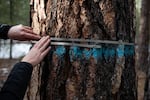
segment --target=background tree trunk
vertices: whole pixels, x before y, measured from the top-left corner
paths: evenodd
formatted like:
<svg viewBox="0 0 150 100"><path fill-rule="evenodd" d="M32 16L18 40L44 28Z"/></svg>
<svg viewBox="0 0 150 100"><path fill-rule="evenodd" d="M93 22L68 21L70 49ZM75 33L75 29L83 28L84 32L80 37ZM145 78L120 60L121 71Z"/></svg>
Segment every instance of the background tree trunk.
<svg viewBox="0 0 150 100"><path fill-rule="evenodd" d="M32 79L28 90L26 96L28 100L135 100L136 98L135 76L134 59L134 46L130 46L121 44L117 45L107 44L102 44L102 48L84 48L72 46L71 47L61 46L53 46L50 52L40 66L38 66L34 69ZM52 37L71 38L89 39L122 41L127 42L134 42L134 35L135 31L133 22L134 14L134 0L31 0L32 24L34 31L38 34L45 35L45 33Z"/></svg>
<svg viewBox="0 0 150 100"><path fill-rule="evenodd" d="M138 43L137 47L138 46L136 50L136 67L137 73L138 89L138 100L145 100L149 100L150 98L149 92L150 94L149 85L149 74L150 72L147 71L149 71L148 62L148 58L149 52L148 54L149 46L149 35L150 29L149 31L150 26L150 22L149 17L150 19L150 12L149 14L150 8L149 4L150 2L149 0L142 0L141 16L140 19L140 30L139 30L140 32L138 36L137 45ZM145 94L145 99L144 98L144 92Z"/></svg>

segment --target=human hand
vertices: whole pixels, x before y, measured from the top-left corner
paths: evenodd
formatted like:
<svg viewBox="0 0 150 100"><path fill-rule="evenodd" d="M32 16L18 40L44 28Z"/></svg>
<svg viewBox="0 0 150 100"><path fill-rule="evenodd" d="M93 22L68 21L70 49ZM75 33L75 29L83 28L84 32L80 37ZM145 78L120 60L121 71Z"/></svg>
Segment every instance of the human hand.
<svg viewBox="0 0 150 100"><path fill-rule="evenodd" d="M8 38L15 40L25 41L30 40L39 40L41 37L33 32L32 28L27 26L21 25L17 25L12 27L11 27L8 32Z"/></svg>
<svg viewBox="0 0 150 100"><path fill-rule="evenodd" d="M29 52L22 60L22 62L27 62L31 64L33 65L31 66L34 66L40 63L49 51L50 49L50 45L48 48L48 46L50 42L50 40L49 36L48 36L41 38L32 48Z"/></svg>

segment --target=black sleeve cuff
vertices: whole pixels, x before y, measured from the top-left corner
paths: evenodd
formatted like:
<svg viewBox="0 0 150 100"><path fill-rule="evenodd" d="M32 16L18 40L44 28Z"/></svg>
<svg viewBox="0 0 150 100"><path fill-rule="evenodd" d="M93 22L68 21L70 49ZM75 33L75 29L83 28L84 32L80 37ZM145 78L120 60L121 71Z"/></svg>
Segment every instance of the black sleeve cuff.
<svg viewBox="0 0 150 100"><path fill-rule="evenodd" d="M0 38L4 39L8 39L8 33L9 29L13 26L5 24L1 24L0 27Z"/></svg>
<svg viewBox="0 0 150 100"><path fill-rule="evenodd" d="M15 65L8 77L8 78L5 83L2 89L1 93L4 95L7 94L5 95L9 94L7 93L12 94L12 96L19 99L20 100L22 100L24 96L29 82L31 78L33 68L32 65L26 62L22 62L15 64Z"/></svg>

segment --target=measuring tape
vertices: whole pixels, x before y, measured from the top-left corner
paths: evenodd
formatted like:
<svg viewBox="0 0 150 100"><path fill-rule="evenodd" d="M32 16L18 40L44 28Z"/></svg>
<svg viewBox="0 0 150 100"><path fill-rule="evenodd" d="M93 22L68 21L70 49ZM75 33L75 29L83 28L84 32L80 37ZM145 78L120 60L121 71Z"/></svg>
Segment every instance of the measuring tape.
<svg viewBox="0 0 150 100"><path fill-rule="evenodd" d="M76 46L80 47L95 48L101 48L101 44L107 44L122 45L128 45L132 46L136 44L132 43L131 43L120 41L122 40L118 41L114 41L104 40L100 40L86 39L80 39L66 38L58 38L53 37L49 38L51 39L51 44L49 45L53 45L56 46L54 45L65 46ZM32 43L36 43L38 41L32 41Z"/></svg>

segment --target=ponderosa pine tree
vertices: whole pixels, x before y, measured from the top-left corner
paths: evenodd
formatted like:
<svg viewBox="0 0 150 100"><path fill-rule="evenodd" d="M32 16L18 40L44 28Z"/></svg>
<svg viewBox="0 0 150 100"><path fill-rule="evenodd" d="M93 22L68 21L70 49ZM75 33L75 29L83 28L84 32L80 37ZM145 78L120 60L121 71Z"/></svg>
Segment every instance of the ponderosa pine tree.
<svg viewBox="0 0 150 100"><path fill-rule="evenodd" d="M86 48L74 46L53 46L50 52L41 64L34 69L32 79L29 86L26 96L28 100L136 100L135 72L134 61L134 45L112 44L103 43L100 48ZM37 34L44 35L46 34L52 37L67 38L89 39L96 40L121 41L130 43L134 43L134 36L135 32L134 23L134 0L31 0L30 4L31 6L31 18L32 26L34 30Z"/></svg>

